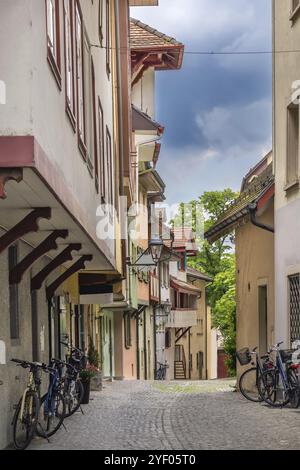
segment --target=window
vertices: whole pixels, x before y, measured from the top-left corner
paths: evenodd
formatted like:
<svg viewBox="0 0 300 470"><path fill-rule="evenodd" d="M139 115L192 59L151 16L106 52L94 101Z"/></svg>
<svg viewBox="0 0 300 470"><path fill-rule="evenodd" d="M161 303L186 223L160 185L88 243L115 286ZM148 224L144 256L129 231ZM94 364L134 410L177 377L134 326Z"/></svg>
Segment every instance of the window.
<svg viewBox="0 0 300 470"><path fill-rule="evenodd" d="M110 19L110 0L106 0L106 64L108 76L110 74L111 68L111 38Z"/></svg>
<svg viewBox="0 0 300 470"><path fill-rule="evenodd" d="M103 201L105 198L105 174L104 153L104 125L103 110L100 99L99 97L98 102L98 122L99 130L98 134L99 142L99 151L100 169L99 167L100 173L99 183L100 185L100 194Z"/></svg>
<svg viewBox="0 0 300 470"><path fill-rule="evenodd" d="M107 177L105 186L106 188L105 194L106 202L111 205L113 205L113 171L112 164L113 166L112 157L112 147L111 136L109 131L107 127L106 130L106 161Z"/></svg>
<svg viewBox="0 0 300 470"><path fill-rule="evenodd" d="M93 104L92 81L92 59L91 57L89 40L86 33L84 35L83 63L84 73L84 115L86 135L85 146L86 144L86 155L88 167L91 173L93 169L94 153L94 147L93 124Z"/></svg>
<svg viewBox="0 0 300 470"><path fill-rule="evenodd" d="M289 293L290 327L290 341L291 343L296 340L300 339L300 273L289 277Z"/></svg>
<svg viewBox="0 0 300 470"><path fill-rule="evenodd" d="M124 316L124 332L125 348L129 350L132 345L131 338L131 317L129 313L125 313Z"/></svg>
<svg viewBox="0 0 300 470"><path fill-rule="evenodd" d="M52 70L59 88L61 89L61 68L60 45L60 28L59 5L59 0L46 0L46 6L47 28L47 54L48 62Z"/></svg>
<svg viewBox="0 0 300 470"><path fill-rule="evenodd" d="M99 168L98 153L97 130L97 123L96 100L96 89L95 74L95 70L93 60L91 60L92 76L92 103L93 125L93 145L94 153L93 158L95 169L95 182L96 192L99 193Z"/></svg>
<svg viewBox="0 0 300 470"><path fill-rule="evenodd" d="M82 17L80 9L78 2L76 2L76 46L77 68L77 95L78 131L79 147L85 160L86 158L86 131L85 114L84 91L84 77L83 54L83 34Z"/></svg>
<svg viewBox="0 0 300 470"><path fill-rule="evenodd" d="M100 44L102 47L103 43L103 0L99 0L99 38Z"/></svg>
<svg viewBox="0 0 300 470"><path fill-rule="evenodd" d="M13 340L19 339L19 295L18 284L10 284L9 289L9 296L10 318L10 335ZM8 254L8 265L9 273L18 263L18 245L13 245L9 247Z"/></svg>
<svg viewBox="0 0 300 470"><path fill-rule="evenodd" d="M168 328L168 330L166 330L165 335L165 348L167 349L171 347L172 346L171 337L171 332Z"/></svg>
<svg viewBox="0 0 300 470"><path fill-rule="evenodd" d="M66 85L66 109L71 122L75 131L76 120L75 122L75 89L74 66L74 0L64 0L64 20L65 42L65 63Z"/></svg>
<svg viewBox="0 0 300 470"><path fill-rule="evenodd" d="M286 180L287 186L292 185L298 181L298 172L299 162L298 164L299 156L299 105L292 104L288 108L288 121L287 144L287 175Z"/></svg>

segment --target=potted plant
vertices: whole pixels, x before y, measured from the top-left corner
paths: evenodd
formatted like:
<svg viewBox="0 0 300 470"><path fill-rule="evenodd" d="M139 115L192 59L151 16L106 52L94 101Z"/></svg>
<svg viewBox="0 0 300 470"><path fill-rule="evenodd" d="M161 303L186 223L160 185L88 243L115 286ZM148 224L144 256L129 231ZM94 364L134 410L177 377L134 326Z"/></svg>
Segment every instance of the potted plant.
<svg viewBox="0 0 300 470"><path fill-rule="evenodd" d="M81 404L87 404L89 403L90 391L90 383L92 378L96 376L98 372L98 368L93 365L89 364L88 364L86 368L81 370L80 373L80 378L83 385L84 391L83 399L82 400Z"/></svg>
<svg viewBox="0 0 300 470"><path fill-rule="evenodd" d="M94 377L92 377L90 385L90 390L93 391L101 391L102 389L102 376L101 372L99 368L99 354L96 348L95 347L91 335L89 338L89 344L88 353L87 355L89 364L94 366L97 368L97 372Z"/></svg>

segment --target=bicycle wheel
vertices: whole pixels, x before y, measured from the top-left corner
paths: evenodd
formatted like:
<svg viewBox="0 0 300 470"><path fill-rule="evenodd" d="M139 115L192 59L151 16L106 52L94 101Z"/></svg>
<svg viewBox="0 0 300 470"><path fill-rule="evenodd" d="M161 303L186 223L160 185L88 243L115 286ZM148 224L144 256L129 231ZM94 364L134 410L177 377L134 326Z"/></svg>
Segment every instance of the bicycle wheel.
<svg viewBox="0 0 300 470"><path fill-rule="evenodd" d="M67 388L68 389L64 391L64 395L66 403L66 411L65 418L69 417L75 413L79 408L83 399L84 391L83 385L80 379L77 379L77 380L70 382Z"/></svg>
<svg viewBox="0 0 300 470"><path fill-rule="evenodd" d="M239 380L239 389L243 396L248 400L254 402L260 402L263 400L258 387L257 380L257 371L256 366L245 371L241 376Z"/></svg>
<svg viewBox="0 0 300 470"><path fill-rule="evenodd" d="M299 408L300 404L300 386L297 373L291 368L290 367L287 371L287 379L290 387L289 396L290 400L290 404L292 408Z"/></svg>
<svg viewBox="0 0 300 470"><path fill-rule="evenodd" d="M264 372L262 377L260 379L260 386L264 391L262 395L265 402L272 407L277 408L286 406L289 402L289 395L284 389L279 371L278 369L269 370Z"/></svg>
<svg viewBox="0 0 300 470"><path fill-rule="evenodd" d="M39 404L39 399L36 393L31 391L27 391L23 403L23 398L20 400L14 415L12 424L13 426L13 440L15 448L19 450L25 450L28 446L33 438L36 430L38 420ZM21 413L21 408L23 408L22 416Z"/></svg>
<svg viewBox="0 0 300 470"><path fill-rule="evenodd" d="M48 394L44 395L41 400L41 404L39 412L38 424L36 430L36 434L41 437L48 438L54 435L58 431L62 424L65 417L66 408L64 396L58 391L54 391L45 408L46 401L48 398Z"/></svg>

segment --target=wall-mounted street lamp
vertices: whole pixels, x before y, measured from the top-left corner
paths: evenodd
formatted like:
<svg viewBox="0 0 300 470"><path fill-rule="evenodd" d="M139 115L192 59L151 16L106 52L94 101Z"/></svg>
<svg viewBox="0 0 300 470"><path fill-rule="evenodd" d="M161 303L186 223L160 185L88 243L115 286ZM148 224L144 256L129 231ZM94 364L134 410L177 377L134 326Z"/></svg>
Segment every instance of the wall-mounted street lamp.
<svg viewBox="0 0 300 470"><path fill-rule="evenodd" d="M154 238L149 241L148 247L138 258L133 264L130 258L127 258L126 262L128 266L133 267L141 268L145 268L151 270L151 268L156 268L161 260L164 244L162 240L159 236L155 236Z"/></svg>

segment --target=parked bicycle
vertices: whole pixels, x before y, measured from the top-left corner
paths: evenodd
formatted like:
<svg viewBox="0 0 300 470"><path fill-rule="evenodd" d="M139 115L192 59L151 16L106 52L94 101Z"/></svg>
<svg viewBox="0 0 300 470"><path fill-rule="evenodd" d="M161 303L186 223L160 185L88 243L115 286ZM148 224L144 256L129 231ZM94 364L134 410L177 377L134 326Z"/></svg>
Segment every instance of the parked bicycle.
<svg viewBox="0 0 300 470"><path fill-rule="evenodd" d="M68 349L70 353L67 357L66 363L65 364L66 368L66 372L64 377L63 392L66 404L66 409L65 418L69 417L75 413L80 407L84 394L84 390L83 385L80 379L80 372L86 365L86 357L83 351L78 348L71 346L69 343L63 342L60 343Z"/></svg>
<svg viewBox="0 0 300 470"><path fill-rule="evenodd" d="M239 388L244 397L253 402L260 402L264 401L269 405L273 407L281 407L285 406L289 403L294 408L298 408L300 404L300 386L299 377L300 367L299 362L293 362L292 357L295 352L294 350L280 350L279 347L284 343L280 342L271 348L268 353L260 358L257 352L257 347L252 352L247 348L238 351L236 355L241 365L245 366L251 363L253 367L245 371L241 376L239 380ZM251 358L255 355L255 361Z"/></svg>
<svg viewBox="0 0 300 470"><path fill-rule="evenodd" d="M251 351L247 348L242 349L235 354L242 367L250 364L254 367L248 369L240 376L239 383L239 389L243 396L250 401L255 402L262 402L264 399L264 390L263 381L265 371L266 371L274 367L273 361L270 358L270 354L268 353L260 358L256 348Z"/></svg>
<svg viewBox="0 0 300 470"><path fill-rule="evenodd" d="M18 404L12 421L13 429L13 439L15 448L21 450L26 449L32 440L36 431L38 425L40 404L41 372L52 372L47 365L35 362L30 362L18 359L12 359L13 362L25 369L29 369L29 374L27 386ZM46 437L41 423L40 433L45 437Z"/></svg>
<svg viewBox="0 0 300 470"><path fill-rule="evenodd" d="M169 367L166 360L165 364L158 362L159 368L157 370L156 376L157 380L165 380L166 378L166 372Z"/></svg>
<svg viewBox="0 0 300 470"><path fill-rule="evenodd" d="M275 352L275 366L271 369L263 373L263 381L265 385L264 401L272 407L282 407L288 404L294 408L298 408L300 404L300 387L298 375L299 363L293 363L292 357L295 350L280 350L278 345L272 348L271 352Z"/></svg>
<svg viewBox="0 0 300 470"><path fill-rule="evenodd" d="M41 437L46 437L48 438L54 435L61 427L66 416L66 403L65 398L62 392L63 370L65 363L62 361L56 359L52 359L50 365L51 372L49 382L48 391L41 399L41 404L39 412L38 427L37 425L36 434Z"/></svg>

